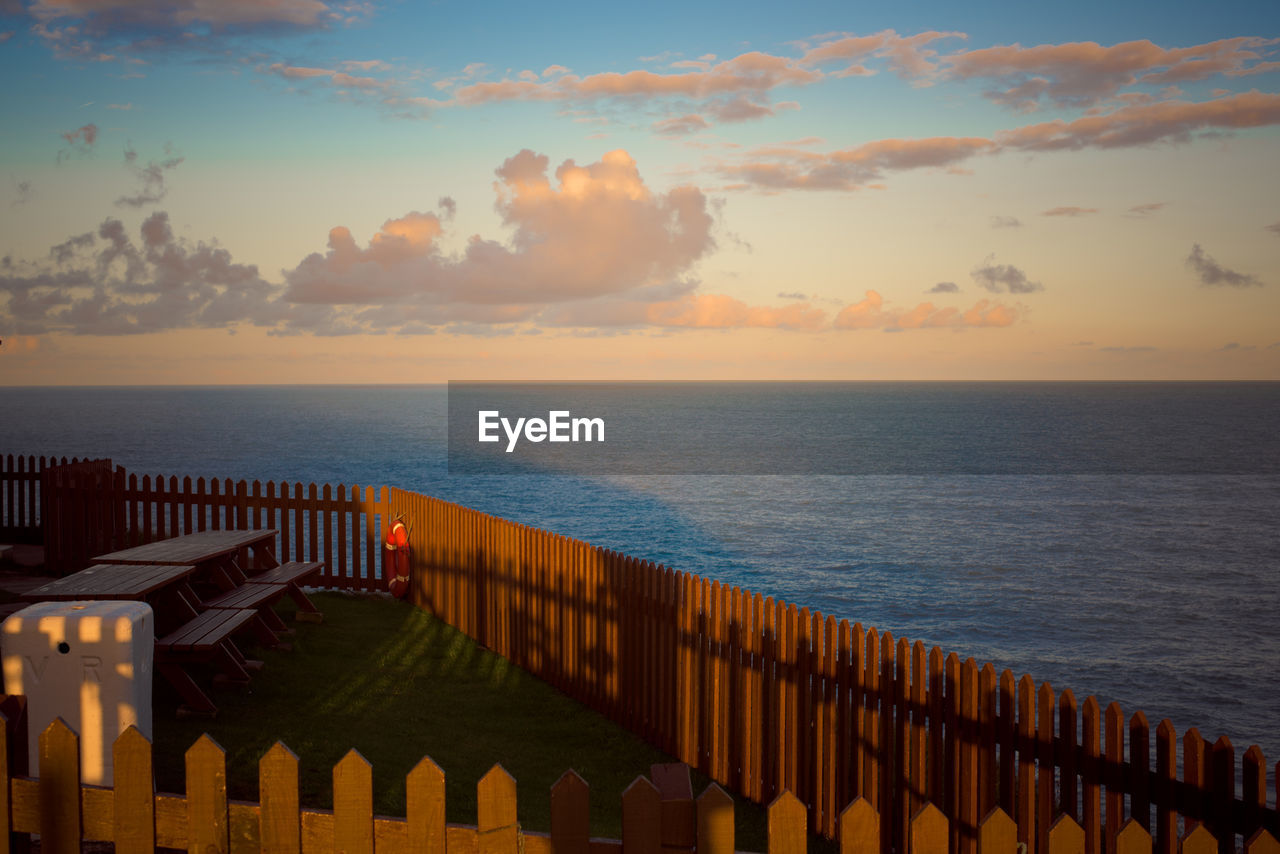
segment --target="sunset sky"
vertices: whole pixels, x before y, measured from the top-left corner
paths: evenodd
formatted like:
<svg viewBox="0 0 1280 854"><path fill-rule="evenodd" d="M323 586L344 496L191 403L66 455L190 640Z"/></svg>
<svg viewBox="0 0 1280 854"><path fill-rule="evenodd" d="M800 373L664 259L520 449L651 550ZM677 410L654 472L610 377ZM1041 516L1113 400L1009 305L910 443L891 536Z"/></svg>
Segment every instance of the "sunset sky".
<svg viewBox="0 0 1280 854"><path fill-rule="evenodd" d="M465 379L1280 379L1280 8L1274 3L761 3L433 3L330 0L0 0L0 385L417 382Z"/></svg>

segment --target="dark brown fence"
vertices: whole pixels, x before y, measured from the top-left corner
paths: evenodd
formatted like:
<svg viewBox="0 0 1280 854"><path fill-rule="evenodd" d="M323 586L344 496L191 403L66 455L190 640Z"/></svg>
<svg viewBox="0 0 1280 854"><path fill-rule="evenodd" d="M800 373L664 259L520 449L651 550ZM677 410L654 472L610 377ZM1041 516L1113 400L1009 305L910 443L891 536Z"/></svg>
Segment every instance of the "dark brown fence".
<svg viewBox="0 0 1280 854"><path fill-rule="evenodd" d="M88 462L79 458L20 456L0 456L0 543L42 544L42 522L45 516L45 492L42 481L50 470Z"/></svg>
<svg viewBox="0 0 1280 854"><path fill-rule="evenodd" d="M975 854L982 819L997 806L1012 817L1028 854L1047 854L1051 829L1063 814L1082 827L1085 854L1113 852L1117 833L1130 817L1152 836L1159 854L1174 854L1181 836L1202 824L1227 854L1263 827L1280 836L1280 812L1273 796L1280 764L1270 767L1256 745L1239 755L1226 737L1209 744L1195 728L1179 735L1167 720L1152 728L1142 711L1131 714L1032 680L848 621L402 490L138 477L116 469L106 499L70 490L68 500L110 506L116 547L209 528L277 528L280 559L324 560L323 587L378 590L379 538L385 520L402 513L411 526L414 566L413 601L500 654L720 782L762 804L789 790L805 804L811 828L834 838L841 807L863 797L878 816L883 849L906 850L913 815L928 801L946 816L952 852Z"/></svg>

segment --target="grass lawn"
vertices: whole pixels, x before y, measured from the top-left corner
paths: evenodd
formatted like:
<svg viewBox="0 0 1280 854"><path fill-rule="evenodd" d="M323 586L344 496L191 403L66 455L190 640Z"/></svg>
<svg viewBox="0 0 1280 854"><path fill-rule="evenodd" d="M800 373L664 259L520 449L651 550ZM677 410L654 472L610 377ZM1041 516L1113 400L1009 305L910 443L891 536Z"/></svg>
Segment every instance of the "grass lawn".
<svg viewBox="0 0 1280 854"><path fill-rule="evenodd" d="M252 693L219 692L217 719L176 720L177 697L162 680L156 680L154 736L157 785L162 791L184 791L183 753L205 731L227 751L230 797L258 801L257 761L279 739L300 757L303 806L332 808L332 767L353 747L373 765L374 812L395 816L405 815L404 777L423 756L430 756L447 774L447 821L472 825L476 823L475 783L497 762L518 781L518 815L525 830L550 830L550 787L567 768L577 771L591 786L591 835L619 839L621 832L620 792L654 763L675 761L645 742L471 641L462 633L409 604L384 598L328 592L312 595L326 617L321 625L298 623L292 652L252 652L267 664L253 679ZM767 847L764 809L739 798L736 807L739 850L763 851ZM708 781L694 773L695 797Z"/></svg>

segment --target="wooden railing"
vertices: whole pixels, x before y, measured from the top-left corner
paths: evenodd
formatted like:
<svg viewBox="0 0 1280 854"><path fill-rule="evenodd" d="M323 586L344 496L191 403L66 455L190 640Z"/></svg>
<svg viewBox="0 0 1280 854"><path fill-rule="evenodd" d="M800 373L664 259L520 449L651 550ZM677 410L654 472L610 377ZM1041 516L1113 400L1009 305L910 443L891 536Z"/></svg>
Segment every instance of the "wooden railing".
<svg viewBox="0 0 1280 854"><path fill-rule="evenodd" d="M39 777L12 772L8 745L27 738L0 715L6 731L0 750L0 851L24 848L28 834L39 833L43 854L80 854L82 842L112 842L116 854L152 854L159 846L203 854L332 854L425 854L469 852L484 854L654 854L676 850L710 854L735 854L734 801L713 782L688 810L667 810L658 789L644 776L637 777L621 796L622 840L591 838L589 823L589 785L569 770L550 789L550 832L529 832L520 825L516 781L498 764L477 783L477 823L473 826L446 824L445 773L427 756L406 776L406 817L380 817L373 813L372 767L355 749L333 767L332 810L303 808L299 792L299 758L279 741L259 761L259 802L229 800L225 751L206 734L185 752L186 794L157 793L153 785L151 743L134 727L127 728L113 743L114 786L86 786L81 780L79 736L58 717L39 736ZM789 791L782 792L767 809L768 854L803 854L809 846L806 809ZM883 851L882 818L865 798L859 798L841 811L838 820L839 854L878 854ZM952 850L950 824L941 810L926 802L909 819L904 853L945 854ZM998 807L985 816L977 831L976 854L1018 854L1017 825ZM1086 831L1065 815L1046 831L1046 854L1078 854L1085 847ZM1113 837L1117 854L1153 854L1153 837L1132 818ZM1189 830L1180 841L1181 854L1216 854L1219 844L1202 824ZM1267 830L1259 830L1244 843L1244 854L1278 854L1280 846Z"/></svg>
<svg viewBox="0 0 1280 854"><path fill-rule="evenodd" d="M42 544L42 522L44 515L44 492L42 481L50 469L87 462L79 458L20 456L0 456L0 542L35 544Z"/></svg>
<svg viewBox="0 0 1280 854"><path fill-rule="evenodd" d="M1228 854L1263 827L1280 836L1280 811L1274 799L1280 764L1270 767L1257 745L1239 755L1227 737L1208 743L1195 728L1179 735L1167 720L1152 728L1146 716L1064 691L885 632L421 495L402 490L142 477L116 470L109 487L115 534L121 546L208 528L277 528L280 559L325 561L324 587L378 590L379 536L388 519L402 514L411 527L414 573L412 600L491 649L728 787L762 804L789 790L805 804L811 828L835 839L841 805L863 798L878 813L883 850L906 851L912 817L929 801L947 817L952 852L975 854L981 819L997 806L1012 817L1028 854L1049 854L1050 830L1063 814L1083 827L1085 854L1112 852L1117 833L1130 817L1153 835L1156 852L1174 854L1183 833L1203 824ZM74 501L103 501L77 492Z"/></svg>

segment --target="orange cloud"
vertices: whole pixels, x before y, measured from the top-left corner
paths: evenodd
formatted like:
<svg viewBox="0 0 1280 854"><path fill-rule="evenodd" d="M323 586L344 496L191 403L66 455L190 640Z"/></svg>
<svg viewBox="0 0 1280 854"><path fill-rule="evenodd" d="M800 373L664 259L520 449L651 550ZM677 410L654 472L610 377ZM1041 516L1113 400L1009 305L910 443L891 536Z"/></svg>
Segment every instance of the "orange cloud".
<svg viewBox="0 0 1280 854"><path fill-rule="evenodd" d="M733 189L855 190L881 180L885 173L927 167L952 168L973 156L1011 151L1045 151L1139 147L1161 142L1188 143L1194 132L1222 129L1240 129L1280 124L1280 95L1253 91L1200 102L1171 101L1122 107L1107 113L1090 114L1072 121L1058 120L1025 126L997 133L994 139L945 137L922 139L884 139L851 148L824 153L784 145L756 147L739 158L717 161L709 169L734 182Z"/></svg>
<svg viewBox="0 0 1280 854"><path fill-rule="evenodd" d="M1168 101L1154 104L1125 107L1107 114L1086 116L1072 121L1057 120L1023 127L997 134L996 140L1001 147L1029 151L1077 150L1088 147L1104 149L1139 146L1165 140L1179 142L1190 141L1192 131L1211 129L1239 129L1280 124L1280 95L1252 91L1203 102Z"/></svg>
<svg viewBox="0 0 1280 854"><path fill-rule="evenodd" d="M1022 108L1034 105L1042 95L1062 105L1087 106L1116 93L1120 89L1138 82L1162 83L1198 80L1216 74L1248 74L1263 56L1257 51L1275 44L1280 40L1241 36L1178 49L1164 49L1148 40L1132 41L1105 47L1095 42L1047 44L1027 48L1017 44L958 52L941 60L950 76L957 79L988 78L1011 88L985 93L993 100Z"/></svg>
<svg viewBox="0 0 1280 854"><path fill-rule="evenodd" d="M814 331L825 325L826 313L805 303L795 303L780 307L751 306L738 299L725 295L688 295L680 299L650 304L644 307L644 320L652 326L711 329L746 328L777 328Z"/></svg>
<svg viewBox="0 0 1280 854"><path fill-rule="evenodd" d="M554 172L555 184L548 176L549 158L524 149L496 170L497 209L514 234L509 244L473 236L460 256L446 257L438 245L442 222L433 214L414 213L388 221L363 249L343 226L331 229L327 254L312 254L287 274L286 300L309 304L393 304L435 307L465 304L530 306L537 308L560 302L642 292L647 288L687 290L692 286L679 284L697 259L714 247L706 199L698 189L680 186L664 194L653 193L644 182L634 161L624 150L612 151L588 166L566 161Z"/></svg>
<svg viewBox="0 0 1280 854"><path fill-rule="evenodd" d="M681 96L699 98L743 92L763 93L781 86L803 86L822 79L822 73L802 67L798 60L757 52L748 52L705 69L669 74L661 74L645 70L600 73L583 77L566 73L550 81L507 80L475 83L458 89L455 96L460 104L471 105L513 100L544 101L567 100L591 100L622 97L652 97Z"/></svg>
<svg viewBox="0 0 1280 854"><path fill-rule="evenodd" d="M1079 217L1098 213L1098 209L1092 208L1086 208L1075 206L1060 206L1042 212L1041 216L1058 217Z"/></svg>
<svg viewBox="0 0 1280 854"><path fill-rule="evenodd" d="M1018 318L1018 310L982 299L966 312L952 307L937 308L932 302L923 302L913 308L901 311L885 310L882 296L874 290L868 290L863 300L847 306L838 313L833 323L835 329L850 330L873 329L895 329L1005 327L1012 325Z"/></svg>
<svg viewBox="0 0 1280 854"><path fill-rule="evenodd" d="M947 167L994 148L992 141L984 138L937 137L926 139L886 139L824 154L794 147L770 146L753 149L745 158L720 163L714 169L724 177L768 189L853 190L881 179L886 172L929 167Z"/></svg>
<svg viewBox="0 0 1280 854"><path fill-rule="evenodd" d="M902 77L923 78L937 71L936 51L926 46L941 39L968 38L964 33L929 31L906 37L901 36L893 30L886 30L870 36L860 36L844 33L827 38L804 53L801 62L810 65L821 65L839 62L847 63L845 68L834 75L841 77L866 75L874 73L858 62L873 57L889 58L892 70Z"/></svg>

